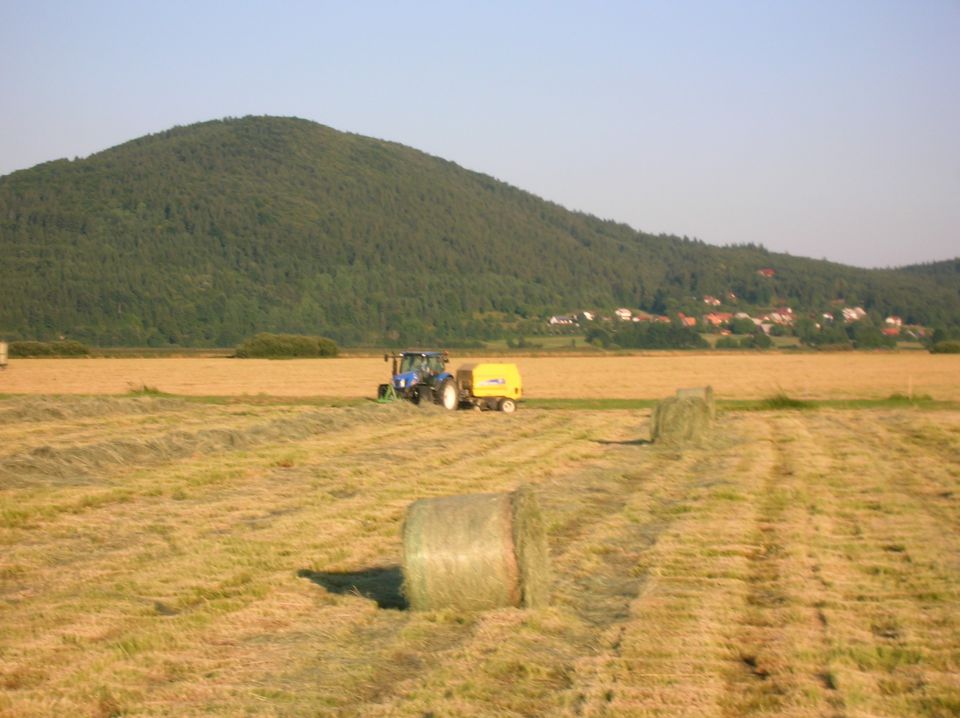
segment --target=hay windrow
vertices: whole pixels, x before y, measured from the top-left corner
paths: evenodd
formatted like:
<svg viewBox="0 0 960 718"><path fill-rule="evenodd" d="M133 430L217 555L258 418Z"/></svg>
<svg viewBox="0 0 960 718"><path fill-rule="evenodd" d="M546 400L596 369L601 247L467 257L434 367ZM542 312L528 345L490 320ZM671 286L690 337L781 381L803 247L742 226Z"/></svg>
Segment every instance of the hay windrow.
<svg viewBox="0 0 960 718"><path fill-rule="evenodd" d="M700 441L708 432L710 424L710 410L705 400L697 397L688 397L680 398L675 396L662 400L654 411L651 422L651 440L655 443L684 443Z"/></svg>
<svg viewBox="0 0 960 718"><path fill-rule="evenodd" d="M403 531L403 556L404 592L412 610L435 610L447 608L472 611L514 606L544 606L549 601L549 572L545 535L535 496L528 488L514 493L478 494L422 499L409 505Z"/></svg>
<svg viewBox="0 0 960 718"><path fill-rule="evenodd" d="M179 411L188 405L185 400L173 398L138 397L134 398L86 397L72 397L28 396L5 400L0 411L0 422L7 423L38 422L95 418L111 415L142 415L170 411Z"/></svg>
<svg viewBox="0 0 960 718"><path fill-rule="evenodd" d="M44 445L0 459L0 476L6 489L51 479L59 483L85 484L98 471L113 466L131 466L150 465L172 461L197 453L209 453L251 447L267 443L301 440L312 435L347 428L373 412L360 410L345 409L338 412L311 411L234 428L205 428L193 430L176 430L144 437L119 438L106 441L63 446Z"/></svg>

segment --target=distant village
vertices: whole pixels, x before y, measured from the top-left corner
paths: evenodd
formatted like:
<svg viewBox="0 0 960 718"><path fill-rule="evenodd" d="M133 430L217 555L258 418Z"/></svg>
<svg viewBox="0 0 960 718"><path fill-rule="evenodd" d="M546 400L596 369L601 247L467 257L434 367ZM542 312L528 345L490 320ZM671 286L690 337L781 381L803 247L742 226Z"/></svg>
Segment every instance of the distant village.
<svg viewBox="0 0 960 718"><path fill-rule="evenodd" d="M735 319L747 319L766 334L778 334L776 327L786 328L794 325L797 316L791 307L781 307L755 317L744 311L734 313L728 312L710 311L698 317L679 312L674 317L625 308L617 308L611 316L604 316L599 313L585 310L572 314L551 316L548 322L552 327L579 327L588 322L607 321L671 323L676 319L686 327L727 335L731 334L731 325ZM909 340L921 340L928 335L927 329L919 325L905 325L899 316L887 316L880 330L884 335ZM864 319L868 313L861 307L842 307L842 319L847 325ZM815 325L819 330L824 324L836 321L834 314L823 313ZM710 306L716 299L708 295L702 299Z"/></svg>
<svg viewBox="0 0 960 718"><path fill-rule="evenodd" d="M760 331L769 336L782 336L794 334L793 328L801 317L809 317L817 330L840 321L847 326L863 320L869 315L862 306L838 306L834 312L823 312L818 315L799 314L788 306L779 306L753 315L744 311L718 311L719 307L737 303L737 295L728 291L723 299L708 294L701 297L705 310L697 316L681 312L671 315L655 314L628 308L617 308L611 315L589 310L581 310L571 314L549 316L548 323L551 327L576 329L593 322L678 323L694 330L719 334L725 336L734 333L735 325L743 326L743 320L751 322L755 331ZM881 318L869 317L883 335L896 340L921 341L929 336L929 330L925 326L904 323L901 317L893 315ZM757 274L768 277L774 274L773 269L760 269Z"/></svg>

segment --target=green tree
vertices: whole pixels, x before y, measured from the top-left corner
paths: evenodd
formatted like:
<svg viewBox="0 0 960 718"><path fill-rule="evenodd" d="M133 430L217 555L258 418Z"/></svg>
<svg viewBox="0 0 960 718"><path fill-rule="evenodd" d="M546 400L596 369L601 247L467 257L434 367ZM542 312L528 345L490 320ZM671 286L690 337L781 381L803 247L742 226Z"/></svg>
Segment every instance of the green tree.
<svg viewBox="0 0 960 718"><path fill-rule="evenodd" d="M757 328L753 321L747 318L735 318L730 321L730 329L735 334L746 335L750 335L754 334Z"/></svg>

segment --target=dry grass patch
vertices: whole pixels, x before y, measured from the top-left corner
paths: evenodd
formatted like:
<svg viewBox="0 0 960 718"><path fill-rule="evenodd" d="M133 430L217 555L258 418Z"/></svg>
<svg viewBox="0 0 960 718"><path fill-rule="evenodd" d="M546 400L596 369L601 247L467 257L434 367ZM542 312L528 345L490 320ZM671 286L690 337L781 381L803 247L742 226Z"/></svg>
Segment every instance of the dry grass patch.
<svg viewBox="0 0 960 718"><path fill-rule="evenodd" d="M708 444L680 449L647 444L649 412L520 411L516 414L424 412L407 405L336 408L192 404L140 397L91 423L83 400L44 400L37 417L3 427L15 448L0 457L6 463L43 445L64 448L223 430L238 438L185 451L149 452L81 467L68 462L57 477L41 465L0 486L0 696L1 716L94 715L620 716L861 715L945 716L957 709L960 645L958 584L960 413L947 411L767 412L722 416ZM400 525L408 503L418 498L511 490L528 481L537 483L555 576L553 604L538 610L408 612L399 591ZM30 413L29 399L0 400L0 409Z"/></svg>

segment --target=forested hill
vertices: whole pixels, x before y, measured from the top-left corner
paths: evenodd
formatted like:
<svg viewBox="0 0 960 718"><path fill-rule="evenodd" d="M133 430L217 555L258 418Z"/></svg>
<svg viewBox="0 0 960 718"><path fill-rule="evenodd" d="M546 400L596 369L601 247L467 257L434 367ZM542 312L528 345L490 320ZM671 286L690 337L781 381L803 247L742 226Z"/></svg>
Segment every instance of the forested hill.
<svg viewBox="0 0 960 718"><path fill-rule="evenodd" d="M782 302L814 311L836 299L925 324L956 325L960 319L960 298L954 286L922 271L867 270L771 253L756 247L719 248L675 237L639 233L629 227L569 211L489 177L401 145L340 132L297 118L252 117L202 123L144 137L80 160L60 160L0 177L0 335L7 339L65 336L101 345L230 345L259 330L325 334L343 342L424 342L496 335L504 322L585 308L633 307L656 311L697 308L701 295L734 292L741 303L761 306ZM774 277L759 276L758 268L775 268Z"/></svg>
<svg viewBox="0 0 960 718"><path fill-rule="evenodd" d="M960 257L954 259L907 266L900 269L900 271L916 276L928 278L940 285L960 294Z"/></svg>

